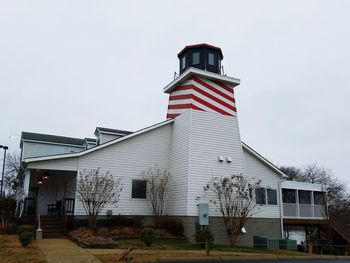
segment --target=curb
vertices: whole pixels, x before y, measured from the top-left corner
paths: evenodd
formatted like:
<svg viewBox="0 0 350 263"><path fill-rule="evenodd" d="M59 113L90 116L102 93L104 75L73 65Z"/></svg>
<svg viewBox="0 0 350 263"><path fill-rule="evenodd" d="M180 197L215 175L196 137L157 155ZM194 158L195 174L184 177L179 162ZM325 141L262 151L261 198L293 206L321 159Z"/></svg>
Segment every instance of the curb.
<svg viewBox="0 0 350 263"><path fill-rule="evenodd" d="M191 262L222 261L234 261L238 260L243 261L253 260L256 261L279 260L309 260L332 259L346 259L350 260L350 256L324 256L320 255L316 256L287 256L275 255L277 256L265 257L264 258L258 257L224 257L226 256L218 257L171 257L173 258L167 257L161 257L145 259L134 259L130 262L139 263L143 263L166 262L173 262L178 261Z"/></svg>

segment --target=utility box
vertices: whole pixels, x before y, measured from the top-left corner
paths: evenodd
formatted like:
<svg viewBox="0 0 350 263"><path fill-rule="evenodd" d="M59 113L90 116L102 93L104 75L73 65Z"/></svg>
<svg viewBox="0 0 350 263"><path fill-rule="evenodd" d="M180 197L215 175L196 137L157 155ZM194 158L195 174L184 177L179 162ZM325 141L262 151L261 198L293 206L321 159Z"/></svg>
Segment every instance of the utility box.
<svg viewBox="0 0 350 263"><path fill-rule="evenodd" d="M198 204L198 209L199 221L199 225L204 226L210 225L209 224L209 205L206 203L202 203Z"/></svg>
<svg viewBox="0 0 350 263"><path fill-rule="evenodd" d="M279 242L279 249L293 250L296 251L297 249L297 242L296 240L284 239L280 239Z"/></svg>
<svg viewBox="0 0 350 263"><path fill-rule="evenodd" d="M279 239L274 238L270 238L266 236L254 236L254 247L256 248L270 250L278 250L279 248Z"/></svg>

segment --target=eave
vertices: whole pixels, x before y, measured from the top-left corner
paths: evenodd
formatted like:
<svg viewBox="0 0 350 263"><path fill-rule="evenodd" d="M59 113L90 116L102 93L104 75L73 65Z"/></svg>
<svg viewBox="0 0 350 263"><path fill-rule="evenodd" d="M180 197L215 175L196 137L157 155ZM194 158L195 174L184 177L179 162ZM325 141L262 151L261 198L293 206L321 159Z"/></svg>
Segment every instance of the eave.
<svg viewBox="0 0 350 263"><path fill-rule="evenodd" d="M202 77L210 80L219 81L225 84L231 85L234 87L240 84L240 79L229 77L215 73L199 69L192 67L190 67L177 78L167 85L163 90L165 93L169 93L175 88L180 85L192 76L195 75L199 77Z"/></svg>

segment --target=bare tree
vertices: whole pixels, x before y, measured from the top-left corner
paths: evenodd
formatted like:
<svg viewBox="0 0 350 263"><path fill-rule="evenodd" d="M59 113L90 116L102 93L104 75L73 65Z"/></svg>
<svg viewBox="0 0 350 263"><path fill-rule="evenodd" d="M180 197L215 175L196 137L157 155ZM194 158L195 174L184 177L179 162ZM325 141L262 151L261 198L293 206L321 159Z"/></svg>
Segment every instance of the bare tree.
<svg viewBox="0 0 350 263"><path fill-rule="evenodd" d="M93 229L96 227L97 218L100 213L107 203L116 203L119 201L119 197L122 190L121 178L115 178L109 171L101 175L99 169L94 169L92 170L85 170L80 173L79 178L77 184L77 199L81 202L88 217L89 223L89 227Z"/></svg>
<svg viewBox="0 0 350 263"><path fill-rule="evenodd" d="M248 219L256 212L256 203L253 198L253 194L260 184L260 181L252 182L249 183L246 177L242 174L236 175L235 174L227 177L214 177L204 188L204 192L208 192L213 197L210 201L221 214L226 228L226 232L229 237L231 245L234 245Z"/></svg>
<svg viewBox="0 0 350 263"><path fill-rule="evenodd" d="M152 210L153 216L162 216L164 211L164 207L165 199L167 192L168 185L170 180L170 173L166 169L160 168L157 165L147 170L148 171L143 171L142 174L147 183L146 191L147 199L150 203Z"/></svg>
<svg viewBox="0 0 350 263"><path fill-rule="evenodd" d="M17 175L19 171L21 163L20 157L19 154L15 153L8 153L6 157L5 173L4 180L4 190L7 196L11 197L15 197L19 190L21 189L23 180L22 178L18 178Z"/></svg>

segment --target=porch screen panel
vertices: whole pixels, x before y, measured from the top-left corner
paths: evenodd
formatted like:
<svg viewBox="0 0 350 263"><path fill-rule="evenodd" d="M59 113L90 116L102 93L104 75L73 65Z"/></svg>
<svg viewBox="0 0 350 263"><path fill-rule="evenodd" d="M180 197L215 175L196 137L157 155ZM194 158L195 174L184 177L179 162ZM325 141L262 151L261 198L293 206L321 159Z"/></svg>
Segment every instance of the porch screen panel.
<svg viewBox="0 0 350 263"><path fill-rule="evenodd" d="M314 194L314 216L318 218L326 218L326 214L325 197L325 193L323 192L319 192L315 191Z"/></svg>
<svg viewBox="0 0 350 263"><path fill-rule="evenodd" d="M313 208L311 204L311 191L299 190L298 195L299 193L299 203L300 217L313 217Z"/></svg>
<svg viewBox="0 0 350 263"><path fill-rule="evenodd" d="M285 217L296 217L298 216L297 212L296 195L296 191L293 189L282 189L283 208L283 213Z"/></svg>

